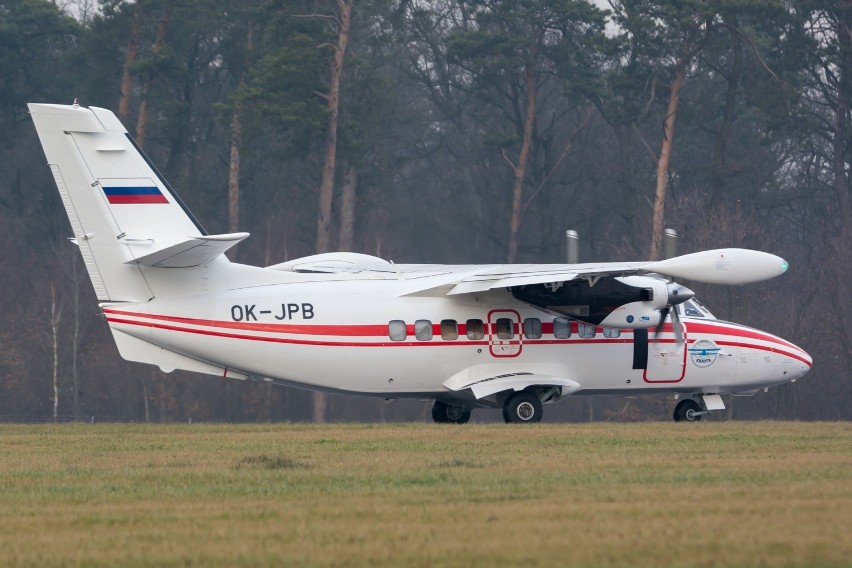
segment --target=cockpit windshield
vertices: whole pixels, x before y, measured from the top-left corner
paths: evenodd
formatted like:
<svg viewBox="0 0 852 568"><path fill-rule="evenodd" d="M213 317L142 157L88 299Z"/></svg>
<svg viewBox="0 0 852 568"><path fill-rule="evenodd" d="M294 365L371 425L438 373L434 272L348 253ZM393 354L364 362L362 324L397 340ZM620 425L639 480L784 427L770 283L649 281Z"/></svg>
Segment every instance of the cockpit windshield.
<svg viewBox="0 0 852 568"><path fill-rule="evenodd" d="M680 304L679 309L681 310L681 314L685 317L691 317L711 319L717 319L713 315L700 301L694 298Z"/></svg>

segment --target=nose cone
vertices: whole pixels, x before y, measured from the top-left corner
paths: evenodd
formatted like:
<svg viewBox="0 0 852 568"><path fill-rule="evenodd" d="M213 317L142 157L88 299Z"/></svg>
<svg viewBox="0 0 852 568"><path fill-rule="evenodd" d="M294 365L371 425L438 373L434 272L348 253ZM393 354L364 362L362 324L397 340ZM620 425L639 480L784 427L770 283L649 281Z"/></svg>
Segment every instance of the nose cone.
<svg viewBox="0 0 852 568"><path fill-rule="evenodd" d="M779 338L780 345L775 351L782 356L782 371L784 375L784 379L794 380L806 374L811 368L813 364L813 359L804 349L792 343Z"/></svg>

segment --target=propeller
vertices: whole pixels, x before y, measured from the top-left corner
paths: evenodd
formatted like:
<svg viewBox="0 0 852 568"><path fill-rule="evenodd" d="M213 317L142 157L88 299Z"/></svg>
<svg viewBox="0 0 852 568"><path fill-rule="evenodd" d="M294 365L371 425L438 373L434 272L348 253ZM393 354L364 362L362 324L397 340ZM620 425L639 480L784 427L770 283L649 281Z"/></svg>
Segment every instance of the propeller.
<svg viewBox="0 0 852 568"><path fill-rule="evenodd" d="M683 345L684 341L682 326L679 317L678 310L674 307L694 297L694 292L685 286L672 282L667 284L668 297L666 305L660 309L660 320L655 329L655 341L656 341L664 326L666 320L671 312L673 329L678 347L679 348Z"/></svg>

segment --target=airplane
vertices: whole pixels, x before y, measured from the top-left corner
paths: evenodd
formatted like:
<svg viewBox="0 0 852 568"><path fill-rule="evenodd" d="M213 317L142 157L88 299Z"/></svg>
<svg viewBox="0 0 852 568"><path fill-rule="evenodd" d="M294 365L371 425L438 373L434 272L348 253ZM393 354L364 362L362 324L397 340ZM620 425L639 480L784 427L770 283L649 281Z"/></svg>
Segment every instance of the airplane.
<svg viewBox="0 0 852 568"><path fill-rule="evenodd" d="M692 422L725 407L722 394L748 395L800 378L812 367L812 358L801 348L770 333L718 319L677 279L731 285L762 281L783 274L789 266L781 257L760 251L732 248L703 251L658 261L569 264L502 264L480 265L395 264L381 258L349 252L318 254L261 268L232 262L223 253L249 236L248 232L209 235L110 110L84 106L29 103L29 110L101 308L122 358L158 366L164 373L179 369L233 379L262 381L314 390L396 399L409 398L433 400L432 417L436 423L467 423L474 408L500 408L507 423L539 423L543 407L571 396L669 394L675 397L674 420Z"/></svg>

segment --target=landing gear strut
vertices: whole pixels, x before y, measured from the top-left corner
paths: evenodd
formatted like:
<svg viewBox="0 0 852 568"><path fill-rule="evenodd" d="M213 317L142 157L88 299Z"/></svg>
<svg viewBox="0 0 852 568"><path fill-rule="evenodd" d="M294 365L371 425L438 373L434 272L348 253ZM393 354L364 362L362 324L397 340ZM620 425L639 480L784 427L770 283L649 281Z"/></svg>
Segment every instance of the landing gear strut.
<svg viewBox="0 0 852 568"><path fill-rule="evenodd" d="M707 413L695 399L683 399L676 406L673 415L674 421L679 422L683 421L690 422L700 421L703 414Z"/></svg>
<svg viewBox="0 0 852 568"><path fill-rule="evenodd" d="M471 414L471 410L463 406L453 405L436 400L433 405L432 410L432 417L435 423L448 423L463 424L469 421Z"/></svg>
<svg viewBox="0 0 852 568"><path fill-rule="evenodd" d="M542 415L542 405L538 397L531 393L524 391L520 391L515 393L506 399L503 408L503 416L506 423L536 423L541 421Z"/></svg>

